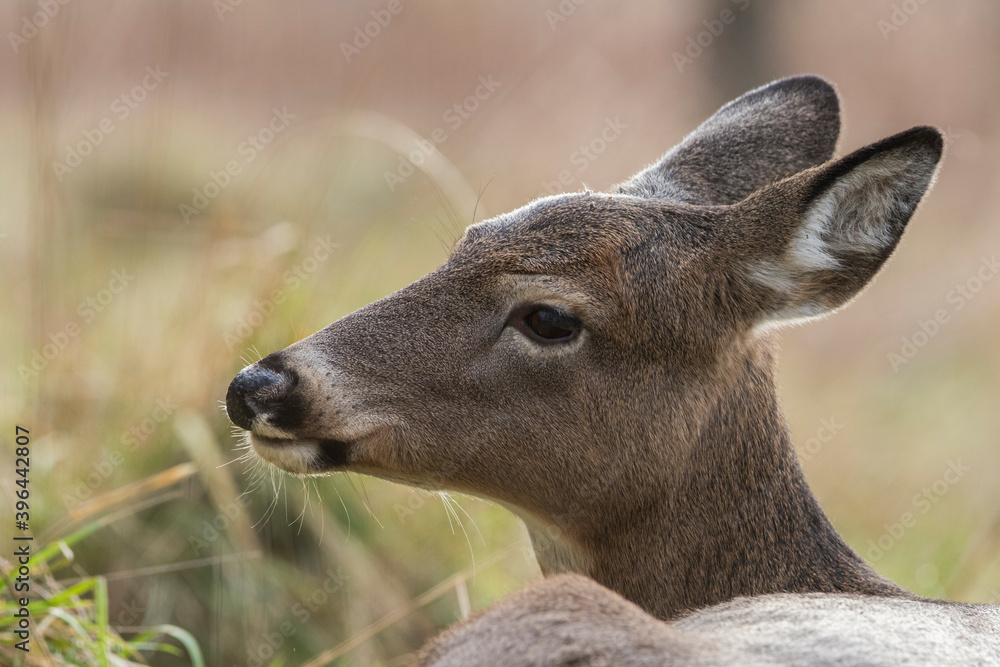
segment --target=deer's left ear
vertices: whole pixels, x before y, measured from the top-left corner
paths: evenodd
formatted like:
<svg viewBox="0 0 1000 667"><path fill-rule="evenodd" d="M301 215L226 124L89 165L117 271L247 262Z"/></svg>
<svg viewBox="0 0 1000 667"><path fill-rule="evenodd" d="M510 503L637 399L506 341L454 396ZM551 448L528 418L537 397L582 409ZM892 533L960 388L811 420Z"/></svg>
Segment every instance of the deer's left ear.
<svg viewBox="0 0 1000 667"><path fill-rule="evenodd" d="M743 240L734 248L753 302L754 318L759 323L775 323L822 315L847 303L872 279L896 247L907 223L933 181L943 148L942 134L932 127L917 127L762 189L733 207L734 223L727 231Z"/></svg>

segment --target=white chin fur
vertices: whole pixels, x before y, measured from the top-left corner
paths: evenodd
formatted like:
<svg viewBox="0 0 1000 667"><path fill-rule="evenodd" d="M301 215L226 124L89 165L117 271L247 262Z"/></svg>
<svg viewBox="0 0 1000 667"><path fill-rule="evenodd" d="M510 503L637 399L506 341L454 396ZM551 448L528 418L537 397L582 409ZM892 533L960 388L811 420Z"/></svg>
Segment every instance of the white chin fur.
<svg viewBox="0 0 1000 667"><path fill-rule="evenodd" d="M252 431L255 435L277 440L295 440L292 434L270 424L266 419L259 416L253 420Z"/></svg>
<svg viewBox="0 0 1000 667"><path fill-rule="evenodd" d="M304 475L314 471L311 466L312 462L316 460L320 454L320 448L317 442L309 440L297 440L269 438L256 433L250 433L250 441L254 451L260 458L269 463L290 473Z"/></svg>

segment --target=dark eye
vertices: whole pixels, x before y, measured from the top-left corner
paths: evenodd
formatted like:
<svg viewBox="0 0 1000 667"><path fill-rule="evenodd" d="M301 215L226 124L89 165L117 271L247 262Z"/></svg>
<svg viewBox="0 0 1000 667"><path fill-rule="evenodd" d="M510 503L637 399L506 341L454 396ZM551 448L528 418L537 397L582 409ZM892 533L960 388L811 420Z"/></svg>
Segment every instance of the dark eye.
<svg viewBox="0 0 1000 667"><path fill-rule="evenodd" d="M519 328L533 338L541 342L566 342L576 336L582 327L580 320L568 314L556 309L545 307L528 309Z"/></svg>

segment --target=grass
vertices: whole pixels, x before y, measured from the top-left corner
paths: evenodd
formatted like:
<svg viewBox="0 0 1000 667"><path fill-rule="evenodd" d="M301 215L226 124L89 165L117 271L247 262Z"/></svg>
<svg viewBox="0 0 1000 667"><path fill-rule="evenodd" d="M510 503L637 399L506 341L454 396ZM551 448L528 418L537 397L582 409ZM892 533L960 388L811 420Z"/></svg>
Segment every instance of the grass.
<svg viewBox="0 0 1000 667"><path fill-rule="evenodd" d="M219 406L229 379L242 365L320 328L330 321L411 281L443 259L441 243L461 225L434 196L412 205L412 194L428 186L414 181L392 206L318 193L299 210L262 176L211 209L193 229L162 217L169 205L151 212L111 200L78 200L73 219L87 230L58 243L76 244L81 254L60 267L44 265L61 287L46 300L41 331L55 331L74 318L79 301L104 289L112 269L124 268L136 277L45 370L31 393L3 406L7 421L27 414L38 437L33 450L33 494L41 500L35 524L45 528L54 562L39 566L38 618L52 618L36 635L50 652L76 664L103 664L101 655L157 665L191 664L199 646L206 664L289 665L403 664L428 637L462 617L464 590L477 610L537 575L537 567L524 553L524 531L508 512L473 499L459 499L476 525L431 494L368 478L341 475L308 483L268 473L259 478L235 459L242 453ZM954 383L954 397L939 394L957 368L951 360L906 369L902 385L836 368L805 354L797 329L787 347L781 376L797 442L813 435L821 419L835 413L848 425L805 466L838 527L860 551L906 508L914 489L937 475L948 456L982 457L989 440L968 438L959 453L942 453L934 419L915 418L943 400L960 401L981 424L990 419L988 402L975 401L976 372ZM995 492L973 474L877 564L883 573L923 594L988 601L1000 571L995 555L1000 539L985 513ZM356 184L378 179L380 164L391 158L382 148L345 141L337 159L350 167L318 169L332 178L329 189L348 194ZM328 235L337 244L331 255L292 287L284 281ZM284 297L234 346L226 339L278 289ZM115 517L84 539L70 538L88 516ZM4 331L13 349L31 349L29 330ZM150 480L185 465L190 474L166 486ZM957 420L946 427L974 434L977 425ZM143 610L126 624L116 619L131 606ZM73 544L71 561L51 548ZM310 191L311 181L300 172L304 185L287 192ZM835 319L816 327L852 327Z"/></svg>
<svg viewBox="0 0 1000 667"><path fill-rule="evenodd" d="M107 581L102 577L85 577L67 586L54 577L54 572L72 565L74 559L73 548L98 530L106 522L94 520L66 536L45 545L29 559L26 565L30 582L30 593L15 591L15 579L21 574L17 564L0 559L6 594L0 598L0 658L13 667L58 664L110 666L146 665L148 655L165 654L187 659L195 667L203 667L205 662L198 642L190 632L176 625L162 624L136 632L126 639L111 625ZM17 630L30 632L28 637L16 634ZM169 637L181 646L167 642ZM27 618L27 627L20 622Z"/></svg>
<svg viewBox="0 0 1000 667"><path fill-rule="evenodd" d="M523 530L507 512L481 501L458 498L464 510L449 509L439 496L351 474L307 483L268 472L261 479L237 459L242 452L219 405L229 380L241 366L418 277L443 259L448 241L465 222L449 221L436 196L408 214L412 194L428 184L414 177L387 206L385 196L358 199L343 195L359 184L381 183L381 166L393 163L394 154L377 144L342 138L330 164L313 155L316 136L301 136L244 179L189 226L171 217L186 194L181 185L151 182L148 169L126 170L131 187L107 188L117 178L81 178L62 190L72 202L64 217L53 222L51 258L35 267L45 295L34 319L2 330L19 363L68 322L79 322L82 331L30 382L21 382L14 366L4 380L15 390L1 408L5 422L26 423L36 435L32 448L33 523L53 545L65 540L86 516L117 517L74 545L72 561L58 560L46 580L55 597L63 580L66 590L87 590L87 619L77 621L90 638L62 620L36 636L55 655L62 651L79 664L102 664L98 647L156 665L192 664L180 641L187 631L208 664L301 664L335 646L342 652L331 664L390 664L414 652L426 639L461 617L460 589L478 609L537 574L537 566L523 554ZM135 277L86 323L78 306L107 288L115 270ZM0 269L12 281L32 264L26 253ZM0 295L12 307L30 313L27 292ZM328 237L335 246L324 261L307 261ZM186 475L165 486L156 481L181 465ZM239 326L257 311L264 315L247 333ZM127 609L140 610L124 624L118 618ZM141 647L143 656L121 653L126 646ZM509 554L494 566L486 565L498 553ZM167 156L163 174L177 172Z"/></svg>
<svg viewBox="0 0 1000 667"><path fill-rule="evenodd" d="M63 147L54 119L20 114L0 126L11 159L0 161L4 237L0 237L0 305L7 316L0 323L0 344L12 360L3 370L0 424L25 424L32 429L32 524L45 551L33 562L35 651L24 664L115 664L118 659L167 667L190 664L231 665L405 664L427 637L538 576L520 525L505 509L457 496L468 516L432 494L352 474L309 481L255 472L236 460L242 452L220 407L229 380L243 366L420 277L443 261L449 244L473 218L477 189L455 182L453 170L438 164L432 178L418 172L390 193L383 174L397 168L399 144L413 135L398 125L372 130L373 117L323 116L293 126L203 212L186 224L177 211L233 153L232 137L259 122L252 114L233 114L239 130L175 109L166 130L149 114L132 117L85 164L58 183L47 167ZM953 222L931 208L877 286L845 314L786 333L781 372L782 392L796 442L804 443L831 414L846 426L806 464L807 474L836 525L860 552L910 507L912 495L941 475L950 457L970 461L974 468L875 565L885 575L926 595L1000 603L1000 488L997 484L999 417L994 407L1000 364L995 338L996 300L985 290L908 366L893 375L884 354L943 302L943 294L913 293L911 282L928 274L940 247L959 253L961 237L985 238L985 225ZM81 329L37 376L23 382L16 368L71 322ZM0 661L20 660L7 641L13 602L6 588L0 609L5 618ZM461 155L463 136L478 145L476 118L447 144L448 155ZM109 292L114 270L135 276L121 292ZM524 165L490 164L504 179L519 177ZM328 236L334 247L323 261L310 262ZM80 311L89 298L102 305L89 320ZM0 520L0 543L9 544L9 522ZM500 101L481 122L500 120ZM525 181L551 180L551 176L532 170ZM511 92L511 106L533 106ZM503 210L524 203L507 197Z"/></svg>

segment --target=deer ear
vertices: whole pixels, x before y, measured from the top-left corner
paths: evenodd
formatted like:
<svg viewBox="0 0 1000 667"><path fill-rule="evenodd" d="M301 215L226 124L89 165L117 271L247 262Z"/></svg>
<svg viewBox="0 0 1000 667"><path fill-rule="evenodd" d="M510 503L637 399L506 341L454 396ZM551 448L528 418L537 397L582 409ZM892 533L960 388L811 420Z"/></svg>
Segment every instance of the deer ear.
<svg viewBox="0 0 1000 667"><path fill-rule="evenodd" d="M847 303L872 279L896 247L907 223L933 181L943 148L942 133L931 127L917 127L866 147L842 158L765 188L732 208L739 223L731 232L750 241L738 251L744 261L744 272L754 287L757 317L763 323L774 323L822 315Z"/></svg>
<svg viewBox="0 0 1000 667"><path fill-rule="evenodd" d="M745 94L724 106L655 164L647 168L619 187L620 193L703 205L730 204L740 201L763 186L824 162L832 156L840 129L839 100L832 85L817 76L796 76L776 81Z"/></svg>

